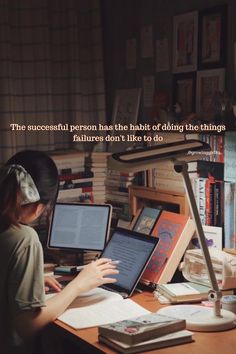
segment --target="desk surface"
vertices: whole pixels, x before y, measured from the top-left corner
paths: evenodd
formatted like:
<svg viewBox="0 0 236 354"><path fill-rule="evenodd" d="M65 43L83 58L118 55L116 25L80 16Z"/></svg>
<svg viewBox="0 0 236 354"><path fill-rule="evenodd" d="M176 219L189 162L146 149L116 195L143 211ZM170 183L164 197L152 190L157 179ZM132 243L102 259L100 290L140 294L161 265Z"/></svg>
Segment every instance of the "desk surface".
<svg viewBox="0 0 236 354"><path fill-rule="evenodd" d="M193 337L194 342L177 346L154 350L145 353L172 354L183 354L183 352L193 354L236 354L236 329L228 330L230 331L207 333L195 333ZM54 321L54 329L60 330L61 334L69 337L71 341L77 342L77 345L88 349L87 353L116 353L116 352L98 342L98 335L97 328L93 328L82 330L75 330L58 320ZM161 306L153 296L153 294L144 292L145 293L133 295L132 299L147 309L154 312ZM83 354L85 354L85 350L84 348Z"/></svg>

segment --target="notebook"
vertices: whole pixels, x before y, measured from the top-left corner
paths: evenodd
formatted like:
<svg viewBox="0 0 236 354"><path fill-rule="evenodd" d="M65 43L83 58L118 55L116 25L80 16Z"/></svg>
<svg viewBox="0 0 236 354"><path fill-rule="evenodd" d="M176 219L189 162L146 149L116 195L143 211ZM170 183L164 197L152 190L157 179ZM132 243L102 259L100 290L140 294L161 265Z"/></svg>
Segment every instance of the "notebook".
<svg viewBox="0 0 236 354"><path fill-rule="evenodd" d="M117 283L107 284L102 287L111 291L118 292L124 298L131 296L147 265L159 241L157 237L148 236L134 231L121 228L116 228L100 257L103 258L109 258L115 261L119 261L117 268L120 274L113 276L117 279Z"/></svg>

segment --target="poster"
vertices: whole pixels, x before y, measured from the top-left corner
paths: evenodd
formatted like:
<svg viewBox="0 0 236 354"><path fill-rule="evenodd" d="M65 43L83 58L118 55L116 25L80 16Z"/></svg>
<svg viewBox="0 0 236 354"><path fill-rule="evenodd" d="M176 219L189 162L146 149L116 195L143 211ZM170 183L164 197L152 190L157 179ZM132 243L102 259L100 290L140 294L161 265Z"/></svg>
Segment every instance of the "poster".
<svg viewBox="0 0 236 354"><path fill-rule="evenodd" d="M131 69L135 69L136 68L137 52L136 54L137 48L136 39L134 38L130 39L127 39L126 42L126 68L127 70Z"/></svg>
<svg viewBox="0 0 236 354"><path fill-rule="evenodd" d="M154 49L153 48L153 33L152 26L148 25L150 26L143 26L141 30L141 57L144 58L152 58L153 56Z"/></svg>
<svg viewBox="0 0 236 354"><path fill-rule="evenodd" d="M158 72L169 71L170 65L170 61L169 54L168 39L166 38L160 40L156 40L156 72Z"/></svg>

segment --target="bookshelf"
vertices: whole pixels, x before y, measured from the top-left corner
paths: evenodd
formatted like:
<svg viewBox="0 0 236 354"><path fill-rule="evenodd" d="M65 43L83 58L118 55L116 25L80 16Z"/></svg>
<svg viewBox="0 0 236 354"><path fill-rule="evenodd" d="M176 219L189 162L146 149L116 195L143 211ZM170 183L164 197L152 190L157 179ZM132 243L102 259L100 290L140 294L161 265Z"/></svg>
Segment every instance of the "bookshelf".
<svg viewBox="0 0 236 354"><path fill-rule="evenodd" d="M132 215L136 215L137 211L142 207L148 204L148 205L152 206L156 205L163 205L167 210L177 212L181 214L189 215L189 207L187 199L185 193L177 192L164 191L160 191L148 187L138 186L130 186L129 189L129 199L131 211Z"/></svg>

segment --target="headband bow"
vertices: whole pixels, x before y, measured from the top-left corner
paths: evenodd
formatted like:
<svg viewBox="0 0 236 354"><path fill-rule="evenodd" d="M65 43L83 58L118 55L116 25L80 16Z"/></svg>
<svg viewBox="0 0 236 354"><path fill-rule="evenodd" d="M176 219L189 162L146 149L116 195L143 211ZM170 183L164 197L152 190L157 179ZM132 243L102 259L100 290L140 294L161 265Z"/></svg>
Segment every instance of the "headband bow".
<svg viewBox="0 0 236 354"><path fill-rule="evenodd" d="M22 200L21 205L25 205L27 204L36 202L40 200L40 196L33 180L29 173L20 165L19 165L13 164L15 165L9 165L5 166L0 169L0 186L10 174L15 174L17 181L18 185L19 185L22 197Z"/></svg>

